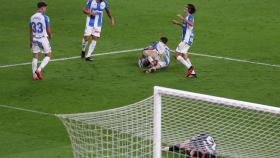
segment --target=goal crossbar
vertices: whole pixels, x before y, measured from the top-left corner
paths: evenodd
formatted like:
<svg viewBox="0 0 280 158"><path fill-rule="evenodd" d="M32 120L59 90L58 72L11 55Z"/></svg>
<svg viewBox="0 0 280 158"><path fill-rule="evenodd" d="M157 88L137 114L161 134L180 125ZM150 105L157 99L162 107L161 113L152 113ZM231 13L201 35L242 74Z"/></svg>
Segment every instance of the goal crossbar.
<svg viewBox="0 0 280 158"><path fill-rule="evenodd" d="M155 86L154 89L154 94L164 94L182 97L186 97L191 99L200 100L213 103L222 104L228 106L230 106L242 108L259 111L263 112L267 112L276 114L280 114L280 108L259 104L248 102L231 99L207 95L185 91L172 89L163 87Z"/></svg>

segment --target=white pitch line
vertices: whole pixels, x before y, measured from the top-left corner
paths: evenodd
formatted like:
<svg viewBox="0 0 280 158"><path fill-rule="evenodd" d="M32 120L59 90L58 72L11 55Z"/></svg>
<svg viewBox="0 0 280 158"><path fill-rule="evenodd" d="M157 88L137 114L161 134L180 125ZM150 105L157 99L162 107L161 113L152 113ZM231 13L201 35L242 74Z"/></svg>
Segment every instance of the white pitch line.
<svg viewBox="0 0 280 158"><path fill-rule="evenodd" d="M233 61L247 63L261 65L273 67L277 67L280 68L280 65L275 64L271 64L259 62L245 60L241 59L237 59L233 58L225 57L210 55L197 53L189 53L192 55L206 57L220 59L228 60Z"/></svg>
<svg viewBox="0 0 280 158"><path fill-rule="evenodd" d="M254 61L250 61L241 59L237 59L233 58L218 56L210 55L198 53L189 53L192 55L205 57L219 59L227 60L232 61L246 63L260 65L272 67L275 67L280 68L280 65L275 64L271 64ZM94 54L93 56L101 56L105 55L118 54L132 52L138 51L142 50L142 48L139 48L135 49L126 50L118 51L114 51L103 53ZM0 70L2 68L6 68L20 66L27 65L31 65L31 62L25 62L27 63L12 64L8 65L4 65L0 66ZM60 61L71 60L80 58L80 56L74 56L72 57L65 58L61 58L50 60L53 62Z"/></svg>
<svg viewBox="0 0 280 158"><path fill-rule="evenodd" d="M189 53L192 55L205 57L219 59L234 61L239 62L254 64L267 66L280 68L280 65L263 63L259 62L250 61L239 59L237 59L226 57L217 56L204 54L196 53ZM47 113L33 110L26 109L14 107L15 106L1 105L0 104L0 108L4 108L17 110L21 111L30 112L43 115L47 115L54 116L54 114ZM92 56L101 56L105 55L118 54L132 52L139 51L143 49L141 48L137 48L139 49L134 49L118 51L114 51L103 53L95 54ZM28 63L23 63L7 65L0 66L0 68L6 68L20 66L26 65L30 65L32 63L30 62L26 62ZM69 60L76 59L80 58L80 56L74 56L72 57L65 58L61 58L50 60L53 62Z"/></svg>
<svg viewBox="0 0 280 158"><path fill-rule="evenodd" d="M132 52L139 51L143 49L141 48L136 49L125 50L119 51L114 51L103 53L94 54L93 56L101 56L114 54L118 54ZM33 63L29 62L25 62L27 63L12 64L8 65L4 65L0 66L0 68L6 68L19 66L30 65ZM49 60L52 62L63 61L67 60L71 60L80 58L80 56L72 56L74 57L61 58Z"/></svg>
<svg viewBox="0 0 280 158"><path fill-rule="evenodd" d="M34 113L42 115L45 115L54 116L54 114L42 112L39 111L26 109L22 108L18 108L13 106L5 105L0 105L0 108L4 108L9 109L21 111Z"/></svg>

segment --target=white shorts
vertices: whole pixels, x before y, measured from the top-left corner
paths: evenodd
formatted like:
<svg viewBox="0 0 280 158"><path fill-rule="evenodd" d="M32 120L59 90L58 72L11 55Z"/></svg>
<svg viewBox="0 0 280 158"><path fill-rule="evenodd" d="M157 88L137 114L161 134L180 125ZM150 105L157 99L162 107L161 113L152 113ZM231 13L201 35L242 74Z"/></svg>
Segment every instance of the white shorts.
<svg viewBox="0 0 280 158"><path fill-rule="evenodd" d="M49 41L47 37L43 37L37 38L33 37L32 46L32 51L33 53L37 53L41 52L45 54L47 53L51 53L51 47Z"/></svg>
<svg viewBox="0 0 280 158"><path fill-rule="evenodd" d="M177 48L176 47L176 52L180 53L187 54L190 47L190 45L189 45L185 42L180 42Z"/></svg>
<svg viewBox="0 0 280 158"><path fill-rule="evenodd" d="M86 26L84 33L84 36L89 36L94 35L92 36L100 37L101 29L101 27L96 27Z"/></svg>
<svg viewBox="0 0 280 158"><path fill-rule="evenodd" d="M158 63L161 67L162 68L169 66L165 63L167 62L162 61L158 61Z"/></svg>
<svg viewBox="0 0 280 158"><path fill-rule="evenodd" d="M160 56L158 56L154 59L157 60L159 65L160 65L161 68L168 66L164 60L163 62L160 58Z"/></svg>

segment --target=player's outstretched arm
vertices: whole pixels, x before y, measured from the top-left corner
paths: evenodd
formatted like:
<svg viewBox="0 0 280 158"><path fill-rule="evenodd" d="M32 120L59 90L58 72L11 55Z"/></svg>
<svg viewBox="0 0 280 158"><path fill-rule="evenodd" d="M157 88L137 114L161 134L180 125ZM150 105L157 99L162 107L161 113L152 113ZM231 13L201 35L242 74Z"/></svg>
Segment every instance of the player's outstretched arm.
<svg viewBox="0 0 280 158"><path fill-rule="evenodd" d="M187 23L188 25L193 26L194 24L194 23L184 18L182 15L178 14L177 13L177 17L181 20Z"/></svg>
<svg viewBox="0 0 280 158"><path fill-rule="evenodd" d="M172 23L181 27L183 27L183 25L179 22L176 20L172 20Z"/></svg>
<svg viewBox="0 0 280 158"><path fill-rule="evenodd" d="M107 8L105 8L107 14L110 19L110 21L111 27L115 26L115 22L114 18L111 13L109 9Z"/></svg>

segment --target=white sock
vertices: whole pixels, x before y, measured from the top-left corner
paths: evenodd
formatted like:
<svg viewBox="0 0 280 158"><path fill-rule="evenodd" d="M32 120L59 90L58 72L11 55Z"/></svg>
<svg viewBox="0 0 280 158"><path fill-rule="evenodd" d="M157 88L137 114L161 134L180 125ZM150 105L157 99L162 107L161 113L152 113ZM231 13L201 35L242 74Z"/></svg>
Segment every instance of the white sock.
<svg viewBox="0 0 280 158"><path fill-rule="evenodd" d="M96 45L96 41L94 40L92 40L91 44L90 44L88 52L86 57L90 57L92 54L94 50Z"/></svg>
<svg viewBox="0 0 280 158"><path fill-rule="evenodd" d="M38 59L37 58L33 58L32 63L32 71L33 75L34 75L37 68Z"/></svg>
<svg viewBox="0 0 280 158"><path fill-rule="evenodd" d="M187 62L183 57L179 55L178 57L177 55L177 60L179 61L189 69L192 65Z"/></svg>
<svg viewBox="0 0 280 158"><path fill-rule="evenodd" d="M50 57L46 56L41 63L38 69L40 71L47 65L50 59Z"/></svg>
<svg viewBox="0 0 280 158"><path fill-rule="evenodd" d="M191 65L192 65L190 59L188 57L186 61ZM193 69L192 74L195 74L195 71Z"/></svg>
<svg viewBox="0 0 280 158"><path fill-rule="evenodd" d="M189 63L188 64L192 65L190 59L188 58L185 60Z"/></svg>
<svg viewBox="0 0 280 158"><path fill-rule="evenodd" d="M82 51L85 51L87 46L88 41L85 41L83 37L82 44Z"/></svg>

